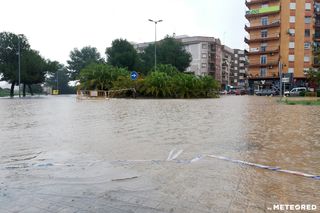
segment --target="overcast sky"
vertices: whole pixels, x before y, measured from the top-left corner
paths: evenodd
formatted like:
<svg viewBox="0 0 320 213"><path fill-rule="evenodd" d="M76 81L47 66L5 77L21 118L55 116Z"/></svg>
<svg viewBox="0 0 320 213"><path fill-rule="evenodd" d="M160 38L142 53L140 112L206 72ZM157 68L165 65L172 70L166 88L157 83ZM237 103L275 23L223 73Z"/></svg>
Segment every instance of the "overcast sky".
<svg viewBox="0 0 320 213"><path fill-rule="evenodd" d="M105 48L116 38L124 38L130 41L138 42L154 41L154 24L146 20L150 19L162 19L165 21L158 25L158 38L163 38L166 34L211 36L219 38L226 44L233 48L245 48L243 40L245 34L244 27L245 21L244 14L246 10L244 0L0 0L1 11L0 14L0 31L9 31L14 33L26 35L32 48L38 50L44 57L64 63L68 60L70 51L75 47L80 48L89 45L97 48L104 57Z"/></svg>

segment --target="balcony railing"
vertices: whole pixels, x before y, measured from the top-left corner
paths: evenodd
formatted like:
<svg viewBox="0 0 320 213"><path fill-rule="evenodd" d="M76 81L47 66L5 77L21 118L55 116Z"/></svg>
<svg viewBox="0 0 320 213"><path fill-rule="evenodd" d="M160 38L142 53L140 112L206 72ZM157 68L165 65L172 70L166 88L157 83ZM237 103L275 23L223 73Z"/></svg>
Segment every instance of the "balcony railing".
<svg viewBox="0 0 320 213"><path fill-rule="evenodd" d="M257 51L252 51L252 50L246 54L249 55L257 55L270 54L270 55L279 53L280 49L278 48L273 50L269 50L261 51L262 50L257 48Z"/></svg>
<svg viewBox="0 0 320 213"><path fill-rule="evenodd" d="M270 61L272 62L268 62L264 64L260 63L249 63L249 67L251 68L258 67L267 67L272 68L279 65L277 64L280 62L276 61Z"/></svg>
<svg viewBox="0 0 320 213"><path fill-rule="evenodd" d="M278 2L281 0L246 0L246 6L248 6L248 7L253 5L260 4L266 4L272 2Z"/></svg>
<svg viewBox="0 0 320 213"><path fill-rule="evenodd" d="M269 15L276 14L280 12L280 6L271 6L269 7L264 7L257 9L250 10L246 12L246 18L257 17Z"/></svg>
<svg viewBox="0 0 320 213"><path fill-rule="evenodd" d="M268 37L264 37L249 39L245 37L244 41L248 44L258 42L265 42L269 41L278 40L280 39L280 34L276 34L278 35L273 35Z"/></svg>
<svg viewBox="0 0 320 213"><path fill-rule="evenodd" d="M280 20L278 20L270 24L264 25L253 26L249 26L245 25L245 30L248 32L254 30L268 29L269 28L280 27Z"/></svg>
<svg viewBox="0 0 320 213"><path fill-rule="evenodd" d="M314 34L313 37L314 40L316 41L320 41L320 34Z"/></svg>

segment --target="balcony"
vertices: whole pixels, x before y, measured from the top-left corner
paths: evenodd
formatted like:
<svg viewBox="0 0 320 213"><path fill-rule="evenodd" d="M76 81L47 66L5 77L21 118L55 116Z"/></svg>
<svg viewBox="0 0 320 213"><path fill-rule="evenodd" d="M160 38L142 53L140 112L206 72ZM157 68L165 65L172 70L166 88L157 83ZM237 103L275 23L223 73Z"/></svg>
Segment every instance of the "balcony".
<svg viewBox="0 0 320 213"><path fill-rule="evenodd" d="M320 47L319 46L317 47L313 47L313 51L315 54L319 54L320 52Z"/></svg>
<svg viewBox="0 0 320 213"><path fill-rule="evenodd" d="M280 34L276 35L275 35L268 37L261 38L260 36L260 38L256 38L250 39L246 38L244 39L245 43L249 44L254 43L259 43L263 42L272 41L279 40L280 38Z"/></svg>
<svg viewBox="0 0 320 213"><path fill-rule="evenodd" d="M246 70L242 69L240 69L239 72L241 74L245 74L246 72Z"/></svg>
<svg viewBox="0 0 320 213"><path fill-rule="evenodd" d="M245 25L245 29L248 33L249 32L253 30L258 30L271 28L280 27L280 20L276 21L270 24L266 25L250 26Z"/></svg>
<svg viewBox="0 0 320 213"><path fill-rule="evenodd" d="M251 10L247 11L245 16L246 16L247 19L257 17L266 16L280 13L280 6L272 6L268 7L265 7L258 9Z"/></svg>
<svg viewBox="0 0 320 213"><path fill-rule="evenodd" d="M312 67L313 66L315 68L319 68L320 66L320 60L317 58L316 57L313 61Z"/></svg>
<svg viewBox="0 0 320 213"><path fill-rule="evenodd" d="M266 64L256 63L249 63L249 68L265 67L267 67L272 68L277 67L279 62L278 61L275 61L271 62L267 62Z"/></svg>
<svg viewBox="0 0 320 213"><path fill-rule="evenodd" d="M320 34L316 33L318 34L314 34L313 36L313 40L319 42L320 42Z"/></svg>
<svg viewBox="0 0 320 213"><path fill-rule="evenodd" d="M316 28L320 28L320 21L316 21L314 24L315 29Z"/></svg>
<svg viewBox="0 0 320 213"><path fill-rule="evenodd" d="M262 51L260 50L256 51L252 51L252 50L246 54L249 56L252 55L265 55L267 54L272 55L277 54L281 51L280 50L278 47L277 49L271 50Z"/></svg>
<svg viewBox="0 0 320 213"><path fill-rule="evenodd" d="M278 2L281 0L246 0L245 4L246 4L247 7L258 4L267 4L271 2Z"/></svg>

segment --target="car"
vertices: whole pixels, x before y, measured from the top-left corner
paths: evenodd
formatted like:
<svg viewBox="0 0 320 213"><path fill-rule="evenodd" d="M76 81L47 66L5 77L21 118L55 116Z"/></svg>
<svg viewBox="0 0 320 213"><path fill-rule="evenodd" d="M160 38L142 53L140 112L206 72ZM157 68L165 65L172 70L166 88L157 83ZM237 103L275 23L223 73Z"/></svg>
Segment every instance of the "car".
<svg viewBox="0 0 320 213"><path fill-rule="evenodd" d="M264 89L256 91L255 90L255 95L260 96L270 96L277 95L277 91L272 89Z"/></svg>
<svg viewBox="0 0 320 213"><path fill-rule="evenodd" d="M247 95L248 94L247 90L243 89L237 89L235 92L236 95Z"/></svg>
<svg viewBox="0 0 320 213"><path fill-rule="evenodd" d="M307 88L305 87L298 87L294 88L290 91L285 91L284 94L286 96L299 96L301 92L306 92L307 90Z"/></svg>

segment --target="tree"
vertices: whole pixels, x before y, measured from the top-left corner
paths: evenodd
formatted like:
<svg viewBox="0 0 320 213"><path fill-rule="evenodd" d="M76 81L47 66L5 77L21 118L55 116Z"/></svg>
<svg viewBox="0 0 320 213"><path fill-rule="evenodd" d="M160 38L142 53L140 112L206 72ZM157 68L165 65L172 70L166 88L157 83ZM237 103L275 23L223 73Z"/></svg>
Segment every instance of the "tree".
<svg viewBox="0 0 320 213"><path fill-rule="evenodd" d="M89 65L93 63L103 63L103 59L101 58L100 54L95 47L86 46L79 50L76 48L72 51L70 53L70 60L67 61L69 72L72 80L73 79L74 80L79 78L79 74L82 69Z"/></svg>
<svg viewBox="0 0 320 213"><path fill-rule="evenodd" d="M130 73L126 69L122 68L117 68L107 64L91 64L81 70L79 77L80 81L80 88L84 89L93 90L108 90L112 88L113 84L113 82L117 80L120 76L129 76Z"/></svg>
<svg viewBox="0 0 320 213"><path fill-rule="evenodd" d="M180 71L183 72L185 71L187 67L189 67L192 60L192 58L191 54L187 52L184 48L183 44L172 37L167 36L167 37L156 44L157 46L157 63L162 64L169 64L175 67ZM150 44L144 51L140 56L143 63L146 68L150 70L154 65L154 44Z"/></svg>
<svg viewBox="0 0 320 213"><path fill-rule="evenodd" d="M316 87L318 86L319 88L320 84L320 71L315 69L309 69L307 72L307 77L311 84L312 84ZM316 84L317 85L315 85L313 84Z"/></svg>
<svg viewBox="0 0 320 213"><path fill-rule="evenodd" d="M40 56L39 52L31 49L29 50L25 50L23 54L23 57L21 57L21 83L23 83L23 95L25 98L26 94L26 87L27 85L32 96L33 95L33 91L31 85L36 84L40 84L44 82L45 80L45 74L47 73L48 67L48 63L44 58Z"/></svg>
<svg viewBox="0 0 320 213"><path fill-rule="evenodd" d="M76 92L76 88L73 86L69 86L70 78L68 74L68 70L64 65L60 64L58 64L57 68L53 71L52 71L47 74L48 76L46 80L45 85L58 90L60 94L75 94Z"/></svg>
<svg viewBox="0 0 320 213"><path fill-rule="evenodd" d="M117 39L112 42L112 47L106 49L106 53L108 57L108 63L109 63L114 66L123 68L127 68L129 70L135 70L136 66L138 62L138 55L132 44L131 44L126 40L121 39Z"/></svg>
<svg viewBox="0 0 320 213"><path fill-rule="evenodd" d="M2 74L2 78L0 80L5 81L6 81L11 84L11 88L10 95L12 98L14 94L14 86L18 84L19 80L18 73L18 57L17 53L19 52L19 43L20 45L20 50L21 58L23 57L24 53L30 49L30 46L27 39L24 35L18 35L8 32L1 32L0 35L0 74Z"/></svg>

